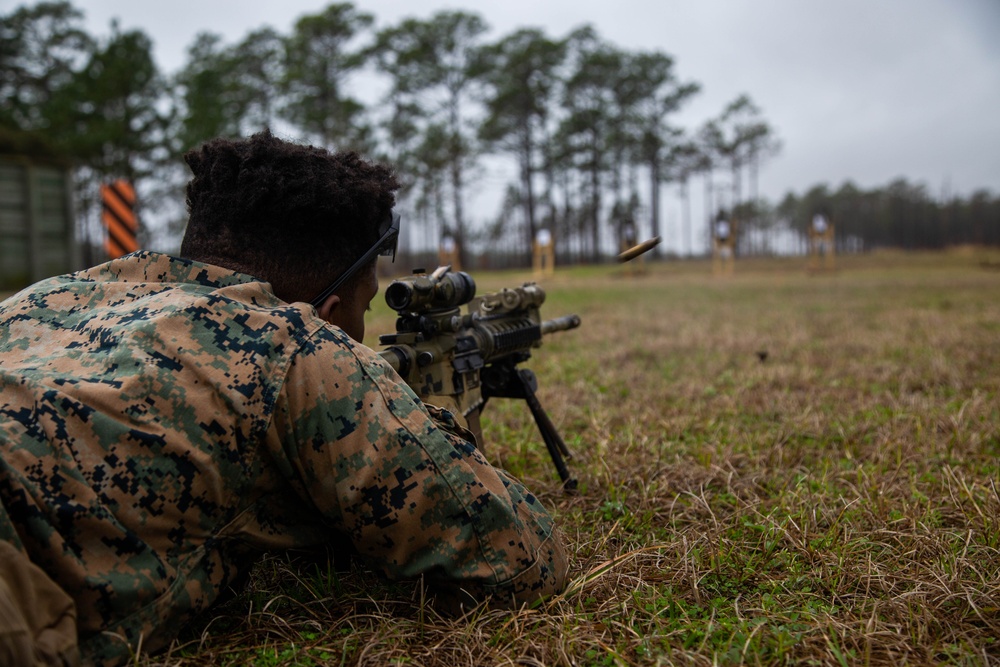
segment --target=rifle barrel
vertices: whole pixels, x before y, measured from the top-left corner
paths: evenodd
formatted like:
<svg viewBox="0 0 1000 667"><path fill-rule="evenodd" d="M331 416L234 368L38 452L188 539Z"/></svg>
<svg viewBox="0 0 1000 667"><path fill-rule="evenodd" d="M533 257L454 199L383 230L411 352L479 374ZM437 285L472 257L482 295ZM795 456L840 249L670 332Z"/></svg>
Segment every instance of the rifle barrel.
<svg viewBox="0 0 1000 667"><path fill-rule="evenodd" d="M581 320L577 314L572 314L550 320L543 321L541 324L541 331L543 335L559 331L563 331L576 328L580 326Z"/></svg>

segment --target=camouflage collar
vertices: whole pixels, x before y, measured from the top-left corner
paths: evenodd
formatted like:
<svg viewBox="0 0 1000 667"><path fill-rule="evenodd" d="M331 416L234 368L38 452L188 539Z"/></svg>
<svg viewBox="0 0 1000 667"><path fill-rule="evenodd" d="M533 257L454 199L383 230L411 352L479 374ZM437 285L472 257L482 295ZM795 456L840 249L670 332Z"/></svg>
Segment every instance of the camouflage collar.
<svg viewBox="0 0 1000 667"><path fill-rule="evenodd" d="M217 266L147 250L140 250L79 273L75 277L98 281L111 280L123 282L150 283L193 283L210 287L223 287L239 284L264 282L252 276Z"/></svg>

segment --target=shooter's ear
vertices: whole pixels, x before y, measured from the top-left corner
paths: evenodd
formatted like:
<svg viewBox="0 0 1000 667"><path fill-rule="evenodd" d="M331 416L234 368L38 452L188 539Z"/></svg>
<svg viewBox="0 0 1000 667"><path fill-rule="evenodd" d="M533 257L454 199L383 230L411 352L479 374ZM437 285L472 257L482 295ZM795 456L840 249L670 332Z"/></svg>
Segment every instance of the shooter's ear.
<svg viewBox="0 0 1000 667"><path fill-rule="evenodd" d="M339 308L341 304L341 297L336 294L332 294L324 300L322 304L318 307L317 312L322 319L328 322L336 324L335 319L339 314Z"/></svg>

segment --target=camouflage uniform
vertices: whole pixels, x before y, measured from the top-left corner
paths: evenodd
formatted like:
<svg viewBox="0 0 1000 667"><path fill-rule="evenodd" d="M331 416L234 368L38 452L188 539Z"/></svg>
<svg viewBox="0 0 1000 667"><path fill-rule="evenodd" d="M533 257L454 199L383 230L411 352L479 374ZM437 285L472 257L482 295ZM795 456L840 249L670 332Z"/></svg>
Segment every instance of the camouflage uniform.
<svg viewBox="0 0 1000 667"><path fill-rule="evenodd" d="M114 664L141 640L149 651L167 644L187 617L209 606L262 551L323 544L350 545L393 580L422 576L442 595L492 596L506 604L519 604L560 590L566 576L566 557L548 513L520 483L487 463L446 411L433 417L380 356L320 319L312 306L280 302L265 282L217 267L142 251L88 270L43 281L0 305L0 539L23 551L76 600L80 650L85 659Z"/></svg>

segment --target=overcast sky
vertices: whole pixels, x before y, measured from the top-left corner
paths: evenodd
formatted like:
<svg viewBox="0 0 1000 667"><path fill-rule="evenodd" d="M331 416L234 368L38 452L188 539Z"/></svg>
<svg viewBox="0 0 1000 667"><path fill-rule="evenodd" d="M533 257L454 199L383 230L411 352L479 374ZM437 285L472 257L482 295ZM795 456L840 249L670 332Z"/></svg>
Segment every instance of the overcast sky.
<svg viewBox="0 0 1000 667"><path fill-rule="evenodd" d="M522 27L541 27L552 37L561 37L582 24L592 24L605 39L625 49L660 50L674 57L677 76L702 84L702 92L676 118L676 123L694 130L736 97L746 92L761 109L783 143L783 151L761 170L760 193L775 202L790 190L799 194L819 182L836 189L848 178L863 188L882 186L899 177L924 184L935 197L945 191L965 195L978 188L1000 191L1000 0L516 0L449 2L438 0L358 0L354 6L375 15L378 28L394 24L406 17L428 18L440 9L463 9L479 13L491 27L490 40ZM153 38L158 65L168 74L182 67L186 49L198 32L210 29L223 35L228 45L266 24L287 35L298 16L319 12L330 3L319 0L167 0L77 0L73 3L85 11L89 32L107 37L111 18L118 18L123 29L140 28ZM668 202L665 218L678 215Z"/></svg>

